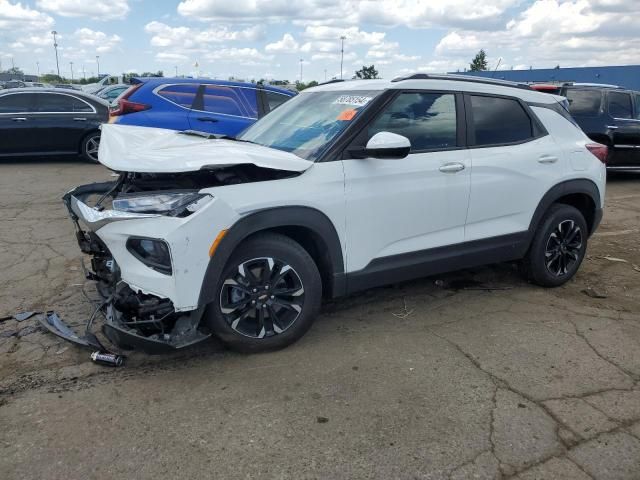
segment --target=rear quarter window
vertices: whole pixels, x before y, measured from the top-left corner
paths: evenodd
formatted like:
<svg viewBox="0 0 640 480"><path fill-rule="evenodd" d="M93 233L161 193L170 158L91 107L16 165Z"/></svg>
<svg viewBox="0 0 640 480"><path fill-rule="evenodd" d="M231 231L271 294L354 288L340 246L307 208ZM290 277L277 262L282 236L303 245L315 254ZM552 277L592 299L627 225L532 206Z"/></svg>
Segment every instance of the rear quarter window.
<svg viewBox="0 0 640 480"><path fill-rule="evenodd" d="M291 97L283 94L269 91L265 91L267 102L269 107L269 111L273 111L278 107L291 98Z"/></svg>
<svg viewBox="0 0 640 480"><path fill-rule="evenodd" d="M569 103L569 110L572 115L579 116L597 116L601 110L602 94L600 90L578 90L568 89L565 95Z"/></svg>
<svg viewBox="0 0 640 480"><path fill-rule="evenodd" d="M195 100L199 85L195 84L182 84L178 85L171 85L164 87L157 92L158 95L167 100L173 103L186 108L191 108Z"/></svg>

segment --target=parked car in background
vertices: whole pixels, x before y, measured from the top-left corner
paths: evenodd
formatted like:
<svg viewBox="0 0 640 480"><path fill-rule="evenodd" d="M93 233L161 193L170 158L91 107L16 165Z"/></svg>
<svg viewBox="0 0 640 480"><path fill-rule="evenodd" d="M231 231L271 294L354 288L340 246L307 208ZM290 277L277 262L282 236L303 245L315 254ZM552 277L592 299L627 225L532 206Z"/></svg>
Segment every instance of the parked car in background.
<svg viewBox="0 0 640 480"><path fill-rule="evenodd" d="M117 344L151 349L180 348L206 339L212 332L234 349L253 352L284 347L302 336L310 327L324 298L338 297L364 289L489 263L520 260L531 281L545 287L560 287L574 276L586 254L588 241L600 222L604 205L606 147L590 140L575 124L556 96L543 94L514 83L465 76L418 74L396 79L338 82L309 88L251 126L235 139L208 139L160 129L104 125L101 163L121 175L112 182L80 186L64 196L82 251L93 256L91 265L105 300L105 335ZM61 328L55 333L70 338Z"/></svg>
<svg viewBox="0 0 640 480"><path fill-rule="evenodd" d="M85 159L96 162L100 137L100 125L108 120L108 102L79 91L50 88L25 88L0 91L0 157L8 157L79 154Z"/></svg>
<svg viewBox="0 0 640 480"><path fill-rule="evenodd" d="M41 87L41 88L45 87L45 85L44 83L36 82L25 82L25 87Z"/></svg>
<svg viewBox="0 0 640 480"><path fill-rule="evenodd" d="M132 86L128 84L116 84L105 87L98 91L93 94L111 103L115 100L128 89Z"/></svg>
<svg viewBox="0 0 640 480"><path fill-rule="evenodd" d="M609 170L640 170L640 92L626 89L614 85L587 83L566 83L558 85L544 84L533 84L531 88L540 91L561 95L567 98L569 112L583 131L592 139L609 147L607 166Z"/></svg>
<svg viewBox="0 0 640 480"><path fill-rule="evenodd" d="M294 96L295 92L270 86L218 80L152 77L154 78L133 78L131 88L122 95L111 109L109 123L154 127L178 130L194 130L223 135L235 136L247 127Z"/></svg>
<svg viewBox="0 0 640 480"><path fill-rule="evenodd" d="M24 88L26 87L26 83L20 80L10 80L5 82L4 83L3 88L5 89L18 88Z"/></svg>
<svg viewBox="0 0 640 480"><path fill-rule="evenodd" d="M95 93L107 86L125 83L125 79L124 76L106 75L101 78L99 82L90 84L83 85L82 90L88 93Z"/></svg>

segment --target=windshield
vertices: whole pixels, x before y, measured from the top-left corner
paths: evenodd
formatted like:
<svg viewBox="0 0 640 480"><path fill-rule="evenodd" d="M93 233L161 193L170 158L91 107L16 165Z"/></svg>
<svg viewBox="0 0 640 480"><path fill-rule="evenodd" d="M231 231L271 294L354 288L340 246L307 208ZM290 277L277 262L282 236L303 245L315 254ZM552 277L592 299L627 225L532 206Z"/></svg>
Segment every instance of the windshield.
<svg viewBox="0 0 640 480"><path fill-rule="evenodd" d="M286 102L250 127L237 138L246 141L293 153L302 158L314 161L320 156L337 136L362 112L375 96L379 95L382 91L338 91L304 92Z"/></svg>

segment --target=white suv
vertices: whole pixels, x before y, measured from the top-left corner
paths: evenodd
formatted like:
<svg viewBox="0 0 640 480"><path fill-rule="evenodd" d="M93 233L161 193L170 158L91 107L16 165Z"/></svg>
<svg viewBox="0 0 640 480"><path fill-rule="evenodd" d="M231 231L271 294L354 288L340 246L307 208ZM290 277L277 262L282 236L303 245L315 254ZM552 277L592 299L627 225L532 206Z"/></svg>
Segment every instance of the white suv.
<svg viewBox="0 0 640 480"><path fill-rule="evenodd" d="M105 334L118 345L153 350L184 347L214 334L231 347L245 352L281 348L297 340L310 328L323 298L334 298L376 286L489 263L521 260L533 283L551 288L571 280L584 258L587 241L601 220L605 189L606 147L592 142L575 124L563 106L564 98L533 91L526 86L470 77L419 74L393 80L334 82L306 90L253 125L236 139L208 138L207 134L105 124L99 154L101 163L120 174L116 182L80 186L65 196L83 252L93 255L91 273L104 297Z"/></svg>

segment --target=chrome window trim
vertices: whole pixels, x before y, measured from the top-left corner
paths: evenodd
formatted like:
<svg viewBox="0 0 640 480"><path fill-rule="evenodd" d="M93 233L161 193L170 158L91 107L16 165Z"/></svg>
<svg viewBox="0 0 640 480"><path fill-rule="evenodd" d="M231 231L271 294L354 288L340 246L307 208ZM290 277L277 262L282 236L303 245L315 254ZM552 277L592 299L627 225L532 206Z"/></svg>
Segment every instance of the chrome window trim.
<svg viewBox="0 0 640 480"><path fill-rule="evenodd" d="M93 105L79 96L78 96L64 92L39 92L30 91L26 92L11 92L1 96L0 98L8 97L12 95L27 94L44 95L42 94L60 95L67 96L79 100L92 108L92 112L77 112L73 111L57 112L38 112L34 111L30 112L10 112L8 113L0 112L0 115L58 115L81 114L96 114L97 111Z"/></svg>

